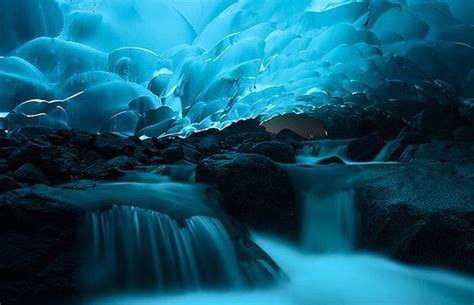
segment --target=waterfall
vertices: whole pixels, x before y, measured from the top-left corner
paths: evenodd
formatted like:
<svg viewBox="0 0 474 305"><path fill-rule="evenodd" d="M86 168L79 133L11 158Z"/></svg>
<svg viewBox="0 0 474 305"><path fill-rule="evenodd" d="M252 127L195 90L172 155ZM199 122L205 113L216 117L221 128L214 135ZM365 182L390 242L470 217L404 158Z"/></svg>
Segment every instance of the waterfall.
<svg viewBox="0 0 474 305"><path fill-rule="evenodd" d="M354 198L354 190L340 190L330 194L320 195L316 192L312 191L303 195L303 205L304 215L301 240L304 248L315 252L322 253L347 252L353 249L355 245L357 229L356 228L356 210Z"/></svg>
<svg viewBox="0 0 474 305"><path fill-rule="evenodd" d="M209 286L242 287L250 277L253 282L277 276L278 272L264 260L239 261L234 243L221 221L216 218L208 216L195 216L179 221L159 212L132 206L116 205L109 209L91 212L86 216L90 230L90 263L86 269L87 285L102 289L138 289L151 288L156 291L175 288L197 288Z"/></svg>
<svg viewBox="0 0 474 305"><path fill-rule="evenodd" d="M309 141L305 143L302 149L298 153L296 157L298 163L303 164L314 164L323 159L334 156L337 156L344 160L346 159L346 155L348 144L350 140L345 139L341 140L331 140L325 140Z"/></svg>
<svg viewBox="0 0 474 305"><path fill-rule="evenodd" d="M297 192L298 200L300 204L302 219L300 239L302 246L308 251L320 253L333 253L348 252L356 246L358 231L358 216L355 195L355 179L361 172L361 166L356 165L336 166L297 165L285 165L284 168L288 173L293 183L294 188Z"/></svg>

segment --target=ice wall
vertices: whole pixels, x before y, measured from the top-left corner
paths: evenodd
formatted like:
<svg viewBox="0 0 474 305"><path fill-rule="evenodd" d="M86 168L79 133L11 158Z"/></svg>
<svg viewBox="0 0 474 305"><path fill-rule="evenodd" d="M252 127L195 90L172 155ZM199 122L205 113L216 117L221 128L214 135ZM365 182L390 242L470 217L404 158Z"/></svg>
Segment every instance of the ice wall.
<svg viewBox="0 0 474 305"><path fill-rule="evenodd" d="M92 131L106 131L153 136L169 134L187 135L194 131L212 127L221 128L239 119L259 116L264 119L286 112L323 112L329 105L334 109L356 106L373 109L416 108L418 104L441 103L456 103L474 98L474 13L474 3L470 0L370 0L362 1L340 0L263 1L249 0L232 1L150 0L40 0L11 2L0 0L0 4L8 9L1 12L1 34L9 38L0 43L0 85L0 111L12 111L5 121L9 129L38 124L54 128L67 126ZM19 21L13 18L19 11L26 16ZM38 18L34 16L58 16L58 11L62 18Z"/></svg>

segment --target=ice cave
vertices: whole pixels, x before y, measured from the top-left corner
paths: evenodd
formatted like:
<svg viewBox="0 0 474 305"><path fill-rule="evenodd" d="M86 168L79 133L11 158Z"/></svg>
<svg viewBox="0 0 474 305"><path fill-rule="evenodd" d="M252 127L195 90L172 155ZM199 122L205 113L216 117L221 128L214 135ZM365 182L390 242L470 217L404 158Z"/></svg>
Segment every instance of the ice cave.
<svg viewBox="0 0 474 305"><path fill-rule="evenodd" d="M20 304L135 305L211 305L474 305L474 0L0 0L0 305Z"/></svg>

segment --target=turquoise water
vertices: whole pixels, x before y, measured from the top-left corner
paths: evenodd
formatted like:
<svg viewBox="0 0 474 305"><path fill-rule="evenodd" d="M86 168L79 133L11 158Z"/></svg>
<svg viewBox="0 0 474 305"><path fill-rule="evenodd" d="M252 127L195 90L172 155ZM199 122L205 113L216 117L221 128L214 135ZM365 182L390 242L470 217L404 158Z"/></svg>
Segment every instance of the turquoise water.
<svg viewBox="0 0 474 305"><path fill-rule="evenodd" d="M319 255L302 252L294 247L272 238L257 236L255 241L269 253L286 273L289 279L273 288L258 290L241 290L229 292L209 291L197 291L174 295L116 295L89 300L83 303L89 305L185 305L192 304L196 305L207 304L232 305L236 304L255 305L265 304L278 305L297 305L301 304L342 305L451 305L472 304L474 300L474 279L445 271L405 266L377 256L366 254Z"/></svg>

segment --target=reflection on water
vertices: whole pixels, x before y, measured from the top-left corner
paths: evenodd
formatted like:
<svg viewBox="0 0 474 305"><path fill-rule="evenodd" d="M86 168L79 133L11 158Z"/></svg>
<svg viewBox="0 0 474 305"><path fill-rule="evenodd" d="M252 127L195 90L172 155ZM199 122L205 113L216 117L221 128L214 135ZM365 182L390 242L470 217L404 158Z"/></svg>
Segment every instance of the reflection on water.
<svg viewBox="0 0 474 305"><path fill-rule="evenodd" d="M225 292L207 291L191 292L179 295L116 295L87 301L83 304L92 305L148 305L152 304L167 305L197 305L206 304L233 305L237 304L254 305L268 304L275 305L305 304L338 305L432 305L450 305L471 304L474 300L474 279L443 271L433 270L404 266L376 256L362 254L328 255L318 255L303 253L291 246L279 241L265 237L257 237L257 242L269 253L288 275L289 281L271 289Z"/></svg>

